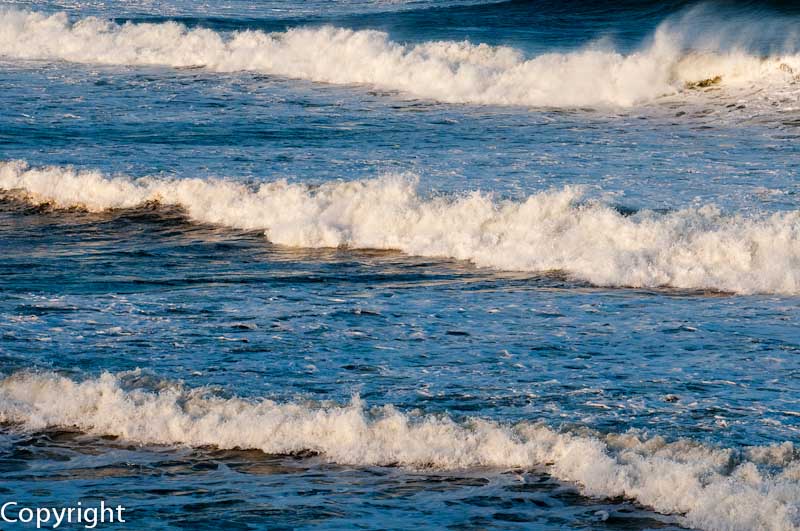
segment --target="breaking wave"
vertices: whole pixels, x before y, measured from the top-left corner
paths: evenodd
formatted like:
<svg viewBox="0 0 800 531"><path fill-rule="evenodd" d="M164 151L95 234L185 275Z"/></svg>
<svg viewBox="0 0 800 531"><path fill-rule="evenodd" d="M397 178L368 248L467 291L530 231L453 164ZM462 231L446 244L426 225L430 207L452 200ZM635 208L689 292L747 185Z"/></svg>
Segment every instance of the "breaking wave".
<svg viewBox="0 0 800 531"><path fill-rule="evenodd" d="M629 106L690 88L718 83L734 86L751 83L784 85L795 81L800 70L800 55L790 54L762 57L734 48L727 51L687 53L682 38L666 25L661 25L647 46L625 55L598 43L570 53L548 53L529 58L518 49L440 40L411 45L391 41L386 33L369 30L356 31L332 27L291 29L280 34L245 30L225 34L202 28L190 29L176 22L118 24L92 17L71 22L65 13L49 15L26 11L4 10L0 12L0 56L17 59L53 60L112 65L161 65L175 67L202 67L216 72L253 71L294 78L338 84L367 84L441 102L560 107L603 105Z"/></svg>
<svg viewBox="0 0 800 531"><path fill-rule="evenodd" d="M360 466L385 465L449 470L479 467L532 469L545 466L556 479L578 483L586 495L603 497L628 497L663 513L677 514L689 526L710 530L797 529L800 524L800 462L791 443L736 451L706 446L689 440L667 441L660 437L644 438L632 432L626 434L562 433L532 421L506 425L476 418L459 423L446 416L408 415L390 406L369 409L356 397L350 405L315 405L213 397L207 390L162 384L159 390L128 387L125 374L109 374L79 382L53 374L18 373L0 381L0 422L15 423L30 431L70 426L95 435L114 435L138 443L257 449L274 455L313 451L336 463Z"/></svg>
<svg viewBox="0 0 800 531"><path fill-rule="evenodd" d="M58 167L31 168L22 161L0 163L0 190L14 191L29 203L49 203L57 208L81 208L96 212L137 207L150 202L180 206L193 221L247 230L264 230L268 239L275 244L299 247L341 247L398 250L411 255L452 258L499 270L541 272L559 270L574 278L602 286L665 287L747 293L800 294L800 211L729 216L712 205L688 208L664 214L644 210L628 216L603 203L581 200L581 188L570 187L535 194L522 201L500 200L487 193L473 192L453 197L429 197L419 194L414 175L389 175L371 180L326 183L316 187L282 181L269 182L253 187L225 180L110 177L97 172Z"/></svg>
<svg viewBox="0 0 800 531"><path fill-rule="evenodd" d="M498 200L488 193L474 192L453 197L427 197L419 194L414 175L389 175L372 180L326 183L316 187L283 181L267 182L256 187L225 180L110 177L95 171L77 171L68 167L30 168L22 161L0 163L0 190L14 191L27 202L50 204L57 208L81 208L96 212L137 207L150 202L180 206L192 220L245 230L264 230L268 239L275 244L298 247L342 247L398 250L411 255L452 258L499 270L543 272L556 270L600 286L661 287L715 290L742 294L757 293L800 294L800 211L729 216L712 205L688 208L664 214L647 211L627 215L599 202L581 202L581 189L572 187L534 194L522 201Z"/></svg>

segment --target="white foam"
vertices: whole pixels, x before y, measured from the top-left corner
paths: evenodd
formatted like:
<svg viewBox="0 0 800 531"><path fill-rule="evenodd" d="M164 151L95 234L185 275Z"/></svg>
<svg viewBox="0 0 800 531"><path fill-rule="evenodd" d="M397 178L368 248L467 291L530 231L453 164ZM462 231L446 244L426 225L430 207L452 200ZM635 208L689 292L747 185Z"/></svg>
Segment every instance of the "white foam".
<svg viewBox="0 0 800 531"><path fill-rule="evenodd" d="M217 398L202 389L187 389L176 385L164 386L157 392L135 389L125 390L120 377L106 373L99 378L78 382L53 374L19 373L0 381L0 421L18 423L28 430L73 426L90 434L119 436L138 443L258 449L273 455L314 450L334 462L353 465L397 465L412 468L461 469L480 467L531 469L547 465L550 473L561 480L579 483L586 495L632 498L663 513L678 514L687 525L709 530L792 530L800 526L800 484L794 475L769 475L734 450L709 447L685 439L669 443L660 438L642 439L635 434L612 435L560 433L532 421L507 426L475 418L460 424L445 416L407 415L390 406L368 409L356 398L349 406L324 406Z"/></svg>
<svg viewBox="0 0 800 531"><path fill-rule="evenodd" d="M442 102L542 106L632 105L682 90L686 83L721 76L727 85L754 81L784 84L800 71L800 57L793 55L760 58L741 51L685 55L680 37L665 26L656 31L651 44L627 56L597 44L571 53L549 53L529 58L514 48L445 41L405 44L391 41L385 33L370 30L356 31L331 27L292 29L280 34L246 31L223 34L207 29L189 29L176 23L118 25L91 16L72 23L65 13L46 15L28 11L0 10L0 56L18 59L54 60L113 65L164 65L174 67L202 66L216 72L253 71L335 84L368 84Z"/></svg>
<svg viewBox="0 0 800 531"><path fill-rule="evenodd" d="M56 167L31 168L21 161L0 163L0 190L21 190L32 203L48 202L59 208L79 207L94 211L135 207L152 201L181 206L192 220L247 230L264 230L268 239L277 244L301 247L343 247L399 250L411 255L454 258L501 270L543 272L556 270L599 286L662 287L717 290L745 294L755 293L800 294L800 215L799 211L747 216L725 214L712 206L685 209L666 214L643 211L626 217L607 205L593 202L580 204L581 190L573 187L535 194L522 201L498 201L489 194L475 192L449 198L427 198L417 193L417 180L411 175L391 175L372 180L327 183L315 188L283 181L269 182L254 188L226 180L108 177L98 172Z"/></svg>

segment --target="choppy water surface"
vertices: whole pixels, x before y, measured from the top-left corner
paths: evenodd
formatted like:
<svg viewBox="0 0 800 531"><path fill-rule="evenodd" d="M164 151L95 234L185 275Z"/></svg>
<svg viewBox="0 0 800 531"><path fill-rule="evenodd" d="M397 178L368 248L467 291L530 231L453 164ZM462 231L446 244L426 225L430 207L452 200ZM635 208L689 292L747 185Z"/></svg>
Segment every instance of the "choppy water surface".
<svg viewBox="0 0 800 531"><path fill-rule="evenodd" d="M131 529L412 529L794 529L800 526L800 462L793 444L800 428L800 215L799 206L800 62L796 6L778 3L621 5L530 2L5 2L0 18L0 496L33 507L103 499L129 507Z"/></svg>

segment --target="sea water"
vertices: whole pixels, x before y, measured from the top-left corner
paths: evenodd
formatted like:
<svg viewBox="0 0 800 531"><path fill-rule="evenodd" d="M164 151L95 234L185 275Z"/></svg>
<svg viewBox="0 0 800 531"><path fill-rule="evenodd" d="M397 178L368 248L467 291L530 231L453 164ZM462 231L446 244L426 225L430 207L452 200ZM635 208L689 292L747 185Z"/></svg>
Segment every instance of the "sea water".
<svg viewBox="0 0 800 531"><path fill-rule="evenodd" d="M114 529L797 529L800 523L800 296L800 11L794 3L370 1L3 1L0 18L0 498L30 507L124 504L128 521Z"/></svg>

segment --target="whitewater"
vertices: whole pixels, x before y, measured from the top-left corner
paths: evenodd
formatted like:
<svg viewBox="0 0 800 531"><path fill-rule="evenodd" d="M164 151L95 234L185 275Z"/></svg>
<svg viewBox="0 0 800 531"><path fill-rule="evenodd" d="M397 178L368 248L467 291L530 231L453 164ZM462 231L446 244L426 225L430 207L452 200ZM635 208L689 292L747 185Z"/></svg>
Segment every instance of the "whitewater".
<svg viewBox="0 0 800 531"><path fill-rule="evenodd" d="M0 0L0 478L0 506L11 499L23 507L123 505L134 529L492 529L800 530L800 148L800 11L792 2L633 2L418 0L117 1Z"/></svg>
<svg viewBox="0 0 800 531"><path fill-rule="evenodd" d="M637 434L575 434L559 432L533 421L507 425L475 418L459 423L445 416L408 415L391 406L370 409L356 396L350 405L315 406L271 401L215 398L203 389L189 389L169 383L161 391L123 390L119 376L107 373L97 378L77 382L59 375L20 373L0 381L0 420L20 424L26 429L75 428L98 435L112 435L143 444L171 444L256 449L272 454L316 452L336 463L363 466L400 466L418 469L448 470L481 467L527 470L547 465L548 472L562 480L580 483L582 490L589 496L632 498L661 512L680 514L687 525L720 531L766 529L787 531L800 528L800 462L791 443L753 448L738 454L729 449L709 447L687 440L668 442L661 437L644 438Z"/></svg>
<svg viewBox="0 0 800 531"><path fill-rule="evenodd" d="M180 206L193 221L247 230L263 230L270 241L285 246L318 248L335 247L399 250L411 255L451 258L494 269L543 273L558 271L599 286L666 287L750 294L755 293L800 294L800 211L745 215L727 214L712 205L686 208L667 213L643 211L628 215L598 201L582 201L581 189L572 187L537 193L518 201L496 199L491 193L473 192L450 197L425 196L419 193L416 175L390 175L370 180L326 183L313 187L281 180L250 186L229 180L133 178L55 167L32 168L22 161L0 163L0 188L30 202L63 208L82 208L92 212L133 208L150 203Z"/></svg>
<svg viewBox="0 0 800 531"><path fill-rule="evenodd" d="M250 30L221 33L205 28L190 28L174 22L117 24L94 16L73 21L64 13L50 14L7 9L0 11L0 56L17 60L63 61L88 64L203 68L216 72L250 71L333 84L366 84L440 102L557 107L596 106L632 106L708 84L722 83L730 87L770 86L782 89L796 81L800 71L800 57L792 52L764 57L748 52L746 48L715 49L706 45L702 50L687 49L686 39L668 24L658 27L649 44L630 54L621 54L601 41L573 52L544 54L529 58L515 48L463 42L434 41L417 44L394 43L385 32L329 27L312 28L298 27L279 34Z"/></svg>

